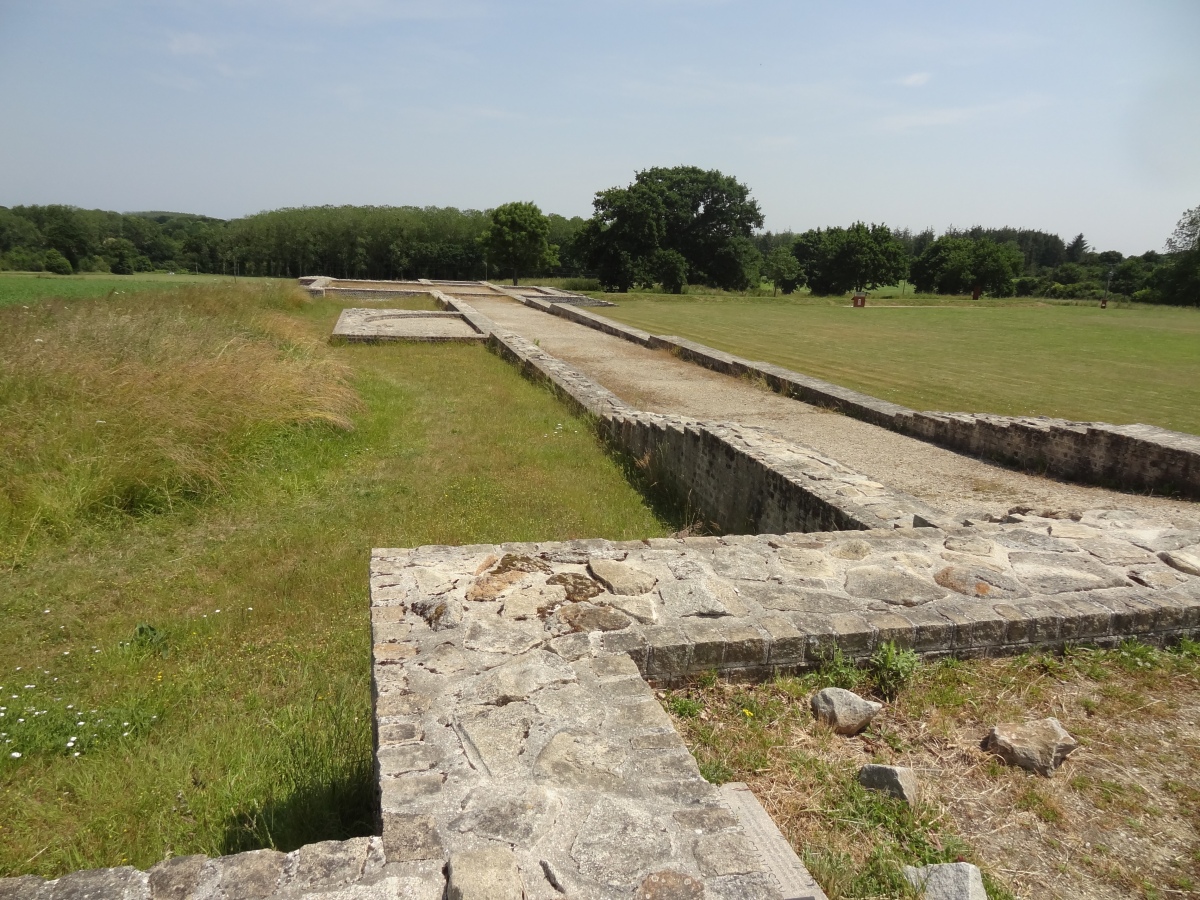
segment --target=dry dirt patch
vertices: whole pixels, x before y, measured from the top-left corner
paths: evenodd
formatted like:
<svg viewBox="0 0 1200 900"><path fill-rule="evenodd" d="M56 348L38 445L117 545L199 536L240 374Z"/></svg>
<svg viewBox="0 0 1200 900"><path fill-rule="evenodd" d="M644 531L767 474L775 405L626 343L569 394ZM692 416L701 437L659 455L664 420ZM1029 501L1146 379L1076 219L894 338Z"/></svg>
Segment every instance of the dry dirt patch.
<svg viewBox="0 0 1200 900"><path fill-rule="evenodd" d="M1200 895L1200 644L1187 643L1169 653L1133 643L1108 651L1076 649L1064 655L928 664L861 736L846 739L814 724L807 702L813 691L832 682L880 699L870 676L843 664L829 665L820 673L751 686L707 681L662 697L709 780L746 780L833 898L905 896L899 866L965 859L984 869L991 898L1162 898ZM992 724L1037 719L1055 715L1082 745L1050 779L1008 768L980 749L980 741ZM923 795L915 810L864 791L854 780L859 766L869 762L909 766L917 770Z"/></svg>

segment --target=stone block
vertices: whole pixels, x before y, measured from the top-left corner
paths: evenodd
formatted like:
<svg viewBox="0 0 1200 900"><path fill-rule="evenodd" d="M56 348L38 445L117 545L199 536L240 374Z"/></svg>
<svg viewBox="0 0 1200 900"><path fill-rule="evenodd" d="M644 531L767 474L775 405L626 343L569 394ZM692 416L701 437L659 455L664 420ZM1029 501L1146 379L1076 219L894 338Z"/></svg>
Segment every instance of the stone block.
<svg viewBox="0 0 1200 900"><path fill-rule="evenodd" d="M602 633L599 637L599 646L603 652L612 654L623 653L629 656L645 676L650 670L650 644L642 629L633 628L619 632L610 632Z"/></svg>
<svg viewBox="0 0 1200 900"><path fill-rule="evenodd" d="M1009 604L995 604L992 608L994 613L1003 621L1003 643L1007 646L1017 647L1028 643L1030 639L1029 621L1022 611ZM939 611L943 611L939 605Z"/></svg>
<svg viewBox="0 0 1200 900"><path fill-rule="evenodd" d="M432 704L432 698L427 696L406 691L381 692L376 698L375 705L375 716L380 719L397 717L408 718L421 715L427 711Z"/></svg>
<svg viewBox="0 0 1200 900"><path fill-rule="evenodd" d="M385 857L389 863L431 859L440 860L444 854L443 845L436 821L432 816L424 814L395 813L384 810L383 815L383 841Z"/></svg>
<svg viewBox="0 0 1200 900"><path fill-rule="evenodd" d="M374 622L372 626L372 636L375 644L381 644L405 641L410 635L412 626L405 622L394 622L386 623Z"/></svg>
<svg viewBox="0 0 1200 900"><path fill-rule="evenodd" d="M202 868L207 858L203 855L193 855L182 857L174 857L158 863L147 872L150 900L190 900L199 886Z"/></svg>
<svg viewBox="0 0 1200 900"><path fill-rule="evenodd" d="M871 625L860 615L845 613L829 615L825 617L833 632L834 643L848 657L857 659L869 656L873 648L875 632Z"/></svg>
<svg viewBox="0 0 1200 900"><path fill-rule="evenodd" d="M392 746L378 750L377 757L380 774L384 776L397 776L412 772L419 772L431 769L439 762L440 754L433 748L423 743L413 743Z"/></svg>
<svg viewBox="0 0 1200 900"><path fill-rule="evenodd" d="M1104 606L1093 601L1085 595L1064 595L1057 599L1066 607L1063 629L1067 639L1075 641L1090 641L1107 636L1110 632L1112 612Z"/></svg>
<svg viewBox="0 0 1200 900"><path fill-rule="evenodd" d="M585 633L573 633L553 638L548 644L550 650L568 661L573 662L590 656L592 652L592 645L590 635Z"/></svg>
<svg viewBox="0 0 1200 900"><path fill-rule="evenodd" d="M808 636L794 625L789 619L782 615L768 614L757 619L756 623L766 634L769 642L768 653L768 664L775 669L793 669L805 665L807 656Z"/></svg>
<svg viewBox="0 0 1200 900"><path fill-rule="evenodd" d="M629 656L622 654L609 654L595 657L591 662L592 669L597 678L602 682L610 679L639 676L640 674L637 666Z"/></svg>
<svg viewBox="0 0 1200 900"><path fill-rule="evenodd" d="M212 860L220 867L220 891L224 897L242 900L261 900L270 896L277 890L283 874L286 855L272 850L258 850Z"/></svg>
<svg viewBox="0 0 1200 900"><path fill-rule="evenodd" d="M858 782L865 788L887 794L913 806L918 800L918 785L915 773L911 768L885 765L868 764L863 766L858 773Z"/></svg>
<svg viewBox="0 0 1200 900"><path fill-rule="evenodd" d="M939 605L934 604L926 606L915 607L904 610L903 616L913 624L913 638L912 649L922 653L931 651L951 649L954 645L954 625L938 611Z"/></svg>
<svg viewBox="0 0 1200 900"><path fill-rule="evenodd" d="M440 795L446 777L439 773L427 774L408 775L397 777L381 777L380 782L380 809L386 812L410 812L421 803Z"/></svg>
<svg viewBox="0 0 1200 900"><path fill-rule="evenodd" d="M1200 595L1192 596L1180 590L1162 592L1170 597L1171 601L1179 612L1179 628L1186 630L1192 630L1200 627Z"/></svg>
<svg viewBox="0 0 1200 900"><path fill-rule="evenodd" d="M683 619L681 624L683 631L691 645L691 654L685 671L695 672L700 671L717 670L721 667L725 646L725 637L720 624L713 620L703 618L691 617Z"/></svg>
<svg viewBox="0 0 1200 900"><path fill-rule="evenodd" d="M394 605L392 606L373 606L371 609L371 619L373 626L382 626L400 623L403 623L407 615L407 608L402 605Z"/></svg>
<svg viewBox="0 0 1200 900"><path fill-rule="evenodd" d="M19 876L21 877L0 878L0 900L48 900L52 890L52 884L40 878L33 876Z"/></svg>
<svg viewBox="0 0 1200 900"><path fill-rule="evenodd" d="M1139 592L1131 591L1124 601L1131 611L1131 626L1129 630L1135 633L1142 634L1151 633L1159 629L1159 623L1162 612L1162 606L1153 599L1151 594L1144 596Z"/></svg>
<svg viewBox="0 0 1200 900"><path fill-rule="evenodd" d="M921 868L905 866L903 872L906 879L924 900L988 900L979 868L967 863L949 863L926 866Z"/></svg>
<svg viewBox="0 0 1200 900"><path fill-rule="evenodd" d="M377 741L379 748L395 745L419 742L422 738L424 733L420 725L415 722L391 722L378 726Z"/></svg>
<svg viewBox="0 0 1200 900"><path fill-rule="evenodd" d="M129 866L116 868L84 870L70 873L60 878L53 884L50 894L51 900L142 900L150 895L145 874ZM266 894L253 894L249 900L254 900Z"/></svg>
<svg viewBox="0 0 1200 900"><path fill-rule="evenodd" d="M641 702L629 703L614 703L609 706L605 718L605 729L615 729L622 732L673 727L670 718L656 699L648 699Z"/></svg>
<svg viewBox="0 0 1200 900"><path fill-rule="evenodd" d="M755 847L741 834L734 832L703 835L694 842L693 853L701 872L705 877L747 874L760 871L761 867Z"/></svg>
<svg viewBox="0 0 1200 900"><path fill-rule="evenodd" d="M1014 604L1017 610L1024 616L1026 623L1026 631L1028 642L1037 645L1053 645L1061 640L1062 617L1057 606L1044 602L1045 598L1036 598L1032 601Z"/></svg>
<svg viewBox="0 0 1200 900"><path fill-rule="evenodd" d="M454 830L474 837L504 842L522 847L528 847L542 838L553 824L559 811L560 801L545 788L536 784L497 784L493 782L484 782L472 790L465 803L462 812L450 825Z"/></svg>
<svg viewBox="0 0 1200 900"><path fill-rule="evenodd" d="M472 695L478 702L500 706L525 699L536 692L548 686L574 682L576 677L571 665L558 656L545 650L535 649L514 658L490 670L481 677Z"/></svg>
<svg viewBox="0 0 1200 900"><path fill-rule="evenodd" d="M630 747L635 750L660 749L674 749L683 747L682 741L673 727L669 731L665 730L636 735L630 739Z"/></svg>
<svg viewBox="0 0 1200 900"><path fill-rule="evenodd" d="M887 612L866 612L861 616L876 633L871 647L877 647L890 640L900 647L907 649L912 648L914 641L914 627L912 622L903 614Z"/></svg>
<svg viewBox="0 0 1200 900"><path fill-rule="evenodd" d="M786 617L803 636L806 644L805 657L807 666L816 666L831 656L838 645L838 634L826 616L801 612L786 614Z"/></svg>
<svg viewBox="0 0 1200 900"><path fill-rule="evenodd" d="M718 623L723 634L725 643L722 666L726 668L739 667L759 668L767 666L771 645L768 635L749 620L725 619Z"/></svg>
<svg viewBox="0 0 1200 900"><path fill-rule="evenodd" d="M1004 643L1010 626L1006 617L996 611L996 608L988 604L963 602L954 604L938 604L936 608L939 613L954 621L955 629L954 648L958 650L969 650L976 653L985 652ZM948 611L954 609L953 615Z"/></svg>
<svg viewBox="0 0 1200 900"><path fill-rule="evenodd" d="M591 810L579 830L571 849L571 854L583 876L612 887L634 886L638 873L659 870L672 863L672 840L663 825L638 804L603 797Z"/></svg>
<svg viewBox="0 0 1200 900"><path fill-rule="evenodd" d="M326 841L302 846L297 852L296 869L292 887L306 891L324 890L352 883L362 875L366 863L369 846L369 838L357 838L346 841Z"/></svg>
<svg viewBox="0 0 1200 900"><path fill-rule="evenodd" d="M446 892L447 900L523 900L525 894L515 855L506 847L495 847L458 851L451 854L448 866Z"/></svg>
<svg viewBox="0 0 1200 900"><path fill-rule="evenodd" d="M656 678L679 676L688 672L691 664L691 644L681 628L674 626L645 626L640 630L648 646L648 664L645 673Z"/></svg>
<svg viewBox="0 0 1200 900"><path fill-rule="evenodd" d="M697 807L678 810L673 814L675 821L679 823L681 827L698 834L710 834L735 828L738 824L738 819L726 808L719 806L697 806Z"/></svg>
<svg viewBox="0 0 1200 900"><path fill-rule="evenodd" d="M580 729L561 730L551 738L540 752L533 766L533 775L549 784L567 788L585 788L603 791L616 791L623 782L622 769L629 755L603 739L598 734Z"/></svg>

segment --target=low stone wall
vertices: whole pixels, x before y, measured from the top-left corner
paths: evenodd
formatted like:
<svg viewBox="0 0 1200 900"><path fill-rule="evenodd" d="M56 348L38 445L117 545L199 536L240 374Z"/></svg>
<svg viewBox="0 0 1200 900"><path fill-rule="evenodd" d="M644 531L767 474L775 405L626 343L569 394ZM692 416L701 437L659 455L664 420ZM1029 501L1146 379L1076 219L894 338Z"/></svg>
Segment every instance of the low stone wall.
<svg viewBox="0 0 1200 900"><path fill-rule="evenodd" d="M440 866L395 863L385 859L382 838L372 837L339 842L331 841L308 845L290 853L262 850L216 858L197 856L171 858L146 871L125 867L78 871L50 881L30 876L0 880L0 898L7 900L242 900L278 900L306 898L329 900L404 898L411 900L443 900Z"/></svg>
<svg viewBox="0 0 1200 900"><path fill-rule="evenodd" d="M548 385L570 408L595 418L597 430L610 444L643 466L713 530L729 533L782 533L790 531L921 527L949 523L946 514L906 494L888 488L807 447L788 442L760 428L723 423L711 423L636 410L568 364L547 353L523 337L501 329L462 300L439 293L439 301L468 318L476 328L489 335L488 346L527 376Z"/></svg>
<svg viewBox="0 0 1200 900"><path fill-rule="evenodd" d="M378 549L371 556L373 699L378 731L377 764L386 859L448 864L448 896L503 898L734 897L750 900L823 897L774 828L750 829L728 794L705 781L650 688L713 671L735 678L757 678L819 665L837 649L851 660L865 660L886 640L928 656L976 657L1060 648L1072 641L1111 645L1133 635L1154 644L1171 641L1200 629L1200 535L1095 510L1077 522L1030 517L980 527L751 536ZM491 873L490 892L475 893L483 869Z"/></svg>
<svg viewBox="0 0 1200 900"><path fill-rule="evenodd" d="M667 350L681 358L725 374L760 378L775 391L798 400L831 409L950 449L1070 480L1200 499L1200 437L1142 424L1122 425L1094 422L1076 422L1046 417L1015 417L986 414L926 412L917 411L771 364L747 360L677 336L654 335L585 310L513 295L526 305L650 348Z"/></svg>
<svg viewBox="0 0 1200 900"><path fill-rule="evenodd" d="M376 763L386 859L446 866L447 896L487 900L731 898L746 900L823 900L824 895L767 817L742 786L709 784L619 639L601 648L600 633L582 618L576 631L543 621L541 615L564 602L574 586L603 591L584 571L589 558L617 562L628 552L601 540L564 544L445 547L373 551L371 567L374 707L378 732ZM624 627L631 620L614 609L585 604L578 611L601 617L600 625Z"/></svg>

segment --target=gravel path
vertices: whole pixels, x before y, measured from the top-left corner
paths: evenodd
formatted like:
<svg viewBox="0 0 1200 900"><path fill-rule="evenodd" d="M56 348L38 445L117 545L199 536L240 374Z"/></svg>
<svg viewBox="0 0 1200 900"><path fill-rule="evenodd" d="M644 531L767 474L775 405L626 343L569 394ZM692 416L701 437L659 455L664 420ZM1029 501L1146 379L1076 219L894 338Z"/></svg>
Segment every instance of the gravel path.
<svg viewBox="0 0 1200 900"><path fill-rule="evenodd" d="M958 517L1002 514L1017 505L1067 511L1111 507L1133 509L1142 515L1200 528L1200 504L1066 483L1046 477L1029 475L929 444L852 418L781 396L761 387L677 359L664 351L651 350L525 306L509 299L473 296L462 298L501 326L538 342L548 352L572 364L635 407L650 411L679 414L702 420L728 421L763 426L782 436L815 449L876 480L913 495Z"/></svg>

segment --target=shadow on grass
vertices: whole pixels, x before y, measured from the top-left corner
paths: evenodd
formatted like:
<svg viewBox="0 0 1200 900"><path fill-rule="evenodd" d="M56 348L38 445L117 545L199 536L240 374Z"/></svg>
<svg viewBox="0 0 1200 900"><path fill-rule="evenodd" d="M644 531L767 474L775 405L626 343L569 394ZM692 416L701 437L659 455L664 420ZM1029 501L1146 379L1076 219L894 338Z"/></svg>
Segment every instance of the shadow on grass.
<svg viewBox="0 0 1200 900"><path fill-rule="evenodd" d="M329 840L343 840L376 834L377 800L370 758L364 758L361 763L353 766L332 782L302 784L281 799L262 803L254 802L230 816L226 821L219 851L224 855L267 848L288 852L304 845Z"/></svg>
<svg viewBox="0 0 1200 900"><path fill-rule="evenodd" d="M722 533L718 525L707 520L692 500L690 493L682 490L677 477L670 467L663 464L663 452L647 453L641 458L634 457L614 440L605 439L601 434L600 440L609 456L617 463L626 479L641 495L655 517L674 532L675 536L716 535ZM599 430L593 422L593 430L599 434Z"/></svg>

